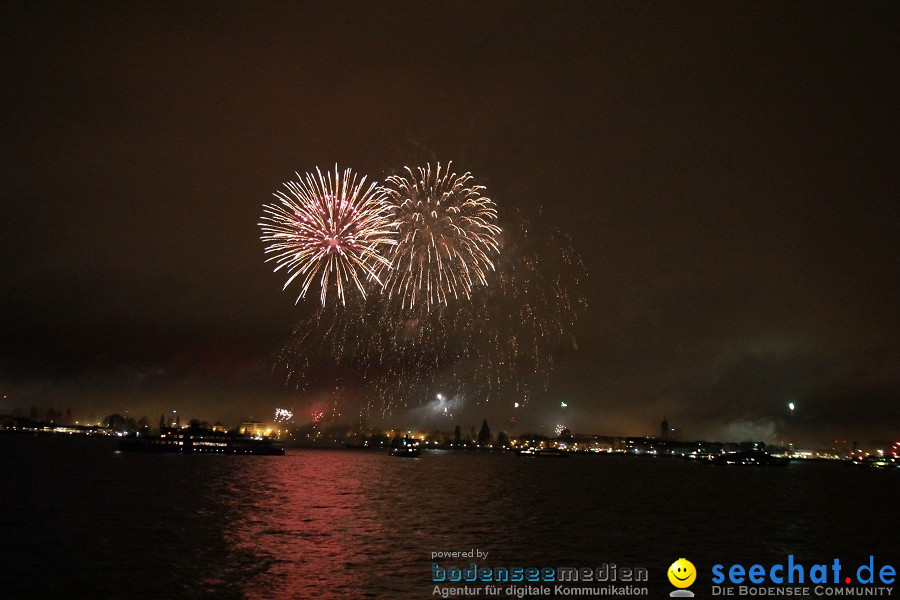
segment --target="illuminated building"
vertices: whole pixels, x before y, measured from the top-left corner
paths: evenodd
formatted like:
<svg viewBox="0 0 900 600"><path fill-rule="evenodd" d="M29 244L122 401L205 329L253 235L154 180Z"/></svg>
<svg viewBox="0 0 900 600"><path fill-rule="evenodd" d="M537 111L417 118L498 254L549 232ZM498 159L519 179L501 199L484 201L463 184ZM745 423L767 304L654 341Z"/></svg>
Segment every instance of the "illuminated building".
<svg viewBox="0 0 900 600"><path fill-rule="evenodd" d="M261 422L251 421L253 422L245 422L240 425L238 429L238 434L254 437L268 437L272 432L271 427Z"/></svg>

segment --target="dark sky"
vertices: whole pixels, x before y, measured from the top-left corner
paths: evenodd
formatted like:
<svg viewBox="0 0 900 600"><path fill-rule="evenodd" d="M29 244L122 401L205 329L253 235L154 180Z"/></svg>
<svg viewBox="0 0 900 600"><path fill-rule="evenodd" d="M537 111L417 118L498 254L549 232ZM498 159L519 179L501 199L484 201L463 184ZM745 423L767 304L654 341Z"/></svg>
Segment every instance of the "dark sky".
<svg viewBox="0 0 900 600"><path fill-rule="evenodd" d="M895 3L505 3L66 3L4 2L0 8L0 183L2 307L0 353L1 414L17 406L70 407L84 418L116 411L154 416L171 409L209 419L267 418L278 404L302 405L272 372L276 353L317 298L299 308L263 259L257 221L272 192L295 173L339 163L380 179L402 165L435 158L473 172L500 208L515 207L542 227L566 230L586 263L588 312L579 329L580 353L560 357L550 393L533 401L521 428L565 423L574 430L651 435L663 414L688 437L887 439L900 431L900 350L898 346L898 90L900 21ZM502 418L503 409L482 407L464 419ZM799 407L789 420L787 401Z"/></svg>

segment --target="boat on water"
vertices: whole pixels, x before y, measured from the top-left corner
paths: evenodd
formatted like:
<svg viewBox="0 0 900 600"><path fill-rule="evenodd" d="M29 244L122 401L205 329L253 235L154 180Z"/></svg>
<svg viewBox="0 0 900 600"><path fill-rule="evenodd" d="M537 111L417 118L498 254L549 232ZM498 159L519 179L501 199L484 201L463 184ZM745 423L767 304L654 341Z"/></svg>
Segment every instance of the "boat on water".
<svg viewBox="0 0 900 600"><path fill-rule="evenodd" d="M791 461L790 457L784 456L776 456L764 451L756 450L748 451L732 452L715 456L709 461L711 464L722 465L730 465L735 464L739 465L760 466L787 466Z"/></svg>
<svg viewBox="0 0 900 600"><path fill-rule="evenodd" d="M568 453L557 448L528 448L516 451L516 456L550 457L555 458L563 458L568 456Z"/></svg>
<svg viewBox="0 0 900 600"><path fill-rule="evenodd" d="M406 437L404 437L392 446L389 451L389 456L406 457L418 457L421 453L420 443L418 439Z"/></svg>
<svg viewBox="0 0 900 600"><path fill-rule="evenodd" d="M253 437L205 429L192 427L184 429L174 428L164 428L159 435L133 435L124 437L119 440L119 450L126 451L193 454L197 453L216 454L285 455L284 448L274 440L262 437Z"/></svg>
<svg viewBox="0 0 900 600"><path fill-rule="evenodd" d="M865 466L877 468L900 468L900 459L891 456L869 455L866 456L859 455L852 457L851 464L858 466Z"/></svg>

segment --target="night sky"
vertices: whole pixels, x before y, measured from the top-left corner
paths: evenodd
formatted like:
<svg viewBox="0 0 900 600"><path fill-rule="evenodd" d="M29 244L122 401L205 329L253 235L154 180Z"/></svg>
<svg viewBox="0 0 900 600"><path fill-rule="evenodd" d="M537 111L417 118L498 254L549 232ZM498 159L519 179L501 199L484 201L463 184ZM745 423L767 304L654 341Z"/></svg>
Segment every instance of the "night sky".
<svg viewBox="0 0 900 600"><path fill-rule="evenodd" d="M70 408L84 420L123 411L156 419L163 410L213 420L270 419L275 406L310 404L287 388L272 367L295 322L317 306L317 293L293 306L296 295L265 263L259 236L260 207L295 172L346 165L380 180L405 165L448 160L478 177L501 212L514 206L540 229L568 232L589 273L582 290L590 306L579 327L579 353L561 353L549 393L532 401L514 431L566 424L575 432L653 435L663 415L688 438L753 439L888 439L900 430L900 349L898 345L898 90L900 21L895 3L321 3L67 3L4 2L0 8L0 184L2 309L0 313L0 415L19 407ZM459 416L464 429L485 417L502 423L509 408L480 405ZM390 423L405 422L399 409Z"/></svg>

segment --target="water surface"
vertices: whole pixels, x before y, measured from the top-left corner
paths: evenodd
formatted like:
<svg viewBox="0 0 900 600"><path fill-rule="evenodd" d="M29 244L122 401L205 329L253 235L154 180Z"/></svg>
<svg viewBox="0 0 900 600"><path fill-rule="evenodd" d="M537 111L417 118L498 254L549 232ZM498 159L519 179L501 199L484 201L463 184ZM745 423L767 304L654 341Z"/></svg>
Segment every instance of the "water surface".
<svg viewBox="0 0 900 600"><path fill-rule="evenodd" d="M649 568L652 595L668 596L665 570L675 558L686 556L698 567L706 591L712 564L783 562L792 553L797 561L863 563L872 553L880 563L898 564L898 473L820 463L793 464L786 468L713 467L674 459L580 456L561 459L520 458L510 454L428 451L419 459L397 459L375 451L289 450L285 457L165 455L115 452L113 440L0 435L0 527L5 598L65 597L130 598L431 598L431 552L476 549L490 552L483 566L596 567L604 563ZM465 566L466 559L438 560L442 566Z"/></svg>

